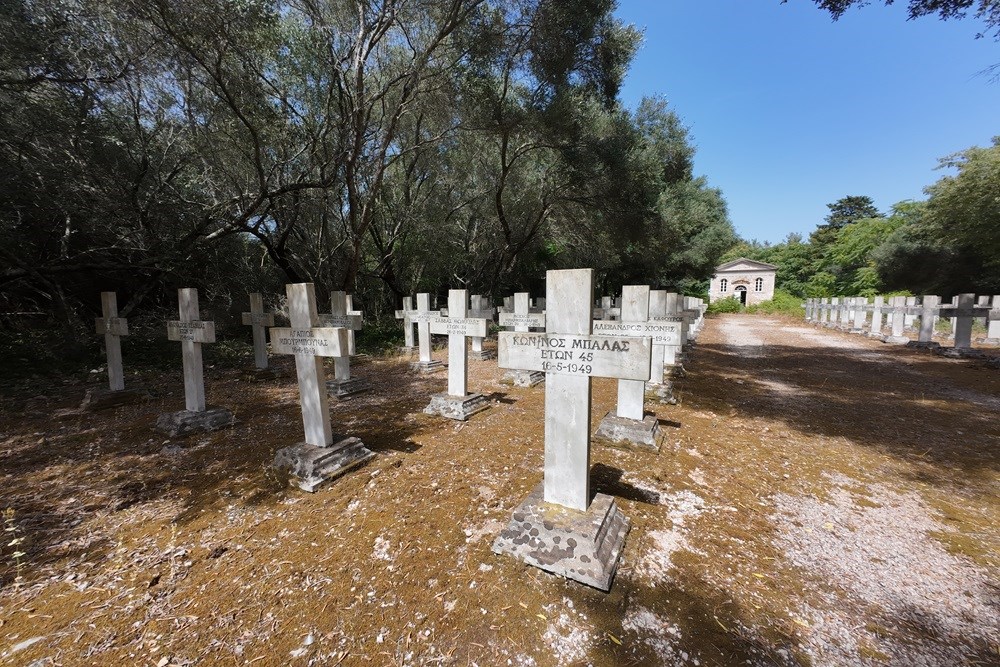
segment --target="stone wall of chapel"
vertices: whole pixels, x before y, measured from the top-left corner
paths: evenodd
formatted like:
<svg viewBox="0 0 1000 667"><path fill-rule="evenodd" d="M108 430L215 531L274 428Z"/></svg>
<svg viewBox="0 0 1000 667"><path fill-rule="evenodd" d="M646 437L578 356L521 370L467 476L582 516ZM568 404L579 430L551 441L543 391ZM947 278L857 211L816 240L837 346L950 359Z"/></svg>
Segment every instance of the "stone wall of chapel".
<svg viewBox="0 0 1000 667"><path fill-rule="evenodd" d="M776 272L772 270L763 270L745 271L740 270L736 271L724 271L713 275L710 285L709 302L735 295L735 286L741 285L747 288L747 305L753 305L773 298L774 293ZM757 277L763 279L762 291L756 291L755 287ZM721 288L722 279L727 279L727 288L724 293Z"/></svg>

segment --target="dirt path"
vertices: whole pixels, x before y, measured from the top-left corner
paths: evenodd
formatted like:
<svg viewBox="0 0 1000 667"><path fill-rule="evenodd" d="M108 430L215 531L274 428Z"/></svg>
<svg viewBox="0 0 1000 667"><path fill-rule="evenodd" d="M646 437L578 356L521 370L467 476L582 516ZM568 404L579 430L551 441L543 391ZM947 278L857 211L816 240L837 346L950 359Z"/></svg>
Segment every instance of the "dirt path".
<svg viewBox="0 0 1000 667"><path fill-rule="evenodd" d="M491 396L492 408L463 425L420 414L431 392L443 389L445 377L414 378L400 358L361 360L354 370L374 385L365 397L333 406L334 421L343 431L360 436L380 456L314 496L283 489L267 468L275 449L298 439L301 427L292 375L264 382L222 367L208 371L209 401L237 408L238 426L228 431L171 443L150 431L157 414L181 404L182 387L174 376L143 378L160 395L147 405L55 422L52 413L80 401L80 378L55 387L31 384L0 394L0 508L11 507L5 539L0 546L0 665L538 665L760 665L995 664L1000 659L998 501L1000 373L975 362L937 358L779 319L730 316L709 321L677 387L679 406L652 406L666 434L660 454L594 446L592 480L597 490L615 495L632 524L613 591L606 595L491 554L489 545L522 497L541 479L543 390L505 387L495 362L471 362L470 388ZM615 383L594 382L593 422L615 406Z"/></svg>

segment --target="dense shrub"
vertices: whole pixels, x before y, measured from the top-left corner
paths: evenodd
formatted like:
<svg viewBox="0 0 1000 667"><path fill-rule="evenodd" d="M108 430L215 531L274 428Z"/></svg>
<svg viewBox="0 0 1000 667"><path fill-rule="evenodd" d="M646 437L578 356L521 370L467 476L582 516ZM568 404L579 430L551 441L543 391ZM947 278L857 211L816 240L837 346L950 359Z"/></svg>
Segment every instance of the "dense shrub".
<svg viewBox="0 0 1000 667"><path fill-rule="evenodd" d="M711 302L708 307L707 313L711 314L722 313L735 313L740 312L743 308L741 303L736 297L729 297Z"/></svg>
<svg viewBox="0 0 1000 667"><path fill-rule="evenodd" d="M746 312L751 313L776 314L786 314L798 317L804 317L803 299L783 290L776 290L772 299L747 307Z"/></svg>

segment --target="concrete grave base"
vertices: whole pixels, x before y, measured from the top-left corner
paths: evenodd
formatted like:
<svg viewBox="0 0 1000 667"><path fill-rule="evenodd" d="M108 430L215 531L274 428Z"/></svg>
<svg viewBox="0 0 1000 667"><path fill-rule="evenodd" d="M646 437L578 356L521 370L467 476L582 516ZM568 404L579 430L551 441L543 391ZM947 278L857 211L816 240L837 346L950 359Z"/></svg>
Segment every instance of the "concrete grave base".
<svg viewBox="0 0 1000 667"><path fill-rule="evenodd" d="M932 350L935 354L949 358L962 358L975 359L986 358L988 355L981 351L971 348L938 347Z"/></svg>
<svg viewBox="0 0 1000 667"><path fill-rule="evenodd" d="M376 455L367 449L359 438L334 435L334 445L324 447L302 443L277 450L272 467L278 470L288 470L290 482L309 493L315 492L320 486L367 462Z"/></svg>
<svg viewBox="0 0 1000 667"><path fill-rule="evenodd" d="M981 337L976 339L976 341L982 344L996 345L1000 345L1000 338L995 338Z"/></svg>
<svg viewBox="0 0 1000 667"><path fill-rule="evenodd" d="M397 348L397 352L400 356L411 357L418 352L418 348L416 346L410 347L405 346L401 346Z"/></svg>
<svg viewBox="0 0 1000 667"><path fill-rule="evenodd" d="M672 381L660 384L648 384L645 393L645 399L663 404L676 405L677 401L673 393L673 386Z"/></svg>
<svg viewBox="0 0 1000 667"><path fill-rule="evenodd" d="M888 344L901 345L905 345L909 343L910 339L905 336L896 336L888 335L882 341Z"/></svg>
<svg viewBox="0 0 1000 667"><path fill-rule="evenodd" d="M538 484L513 513L511 521L492 544L492 551L497 554L508 554L528 564L546 571L593 587L606 592L610 590L629 527L628 519L623 515L612 497L604 494L597 494L587 511L580 511L544 502L543 484Z"/></svg>
<svg viewBox="0 0 1000 667"><path fill-rule="evenodd" d="M433 361L426 362L420 361L411 363L411 370L417 371L423 373L430 373L445 369L447 365L438 360L431 360Z"/></svg>
<svg viewBox="0 0 1000 667"><path fill-rule="evenodd" d="M850 328L849 333L853 334L864 335L864 330L860 328Z"/></svg>
<svg viewBox="0 0 1000 667"><path fill-rule="evenodd" d="M104 388L98 388L88 389L80 406L80 411L96 411L113 407L145 401L151 398L150 392L146 388L137 387L117 391Z"/></svg>
<svg viewBox="0 0 1000 667"><path fill-rule="evenodd" d="M208 432L231 426L235 423L234 415L230 410L223 408L210 408L201 412L196 412L185 410L172 413L161 414L157 420L155 429L160 432L170 437L184 436L196 432Z"/></svg>
<svg viewBox="0 0 1000 667"><path fill-rule="evenodd" d="M510 370L506 372L499 382L505 384L521 387L532 387L545 381L545 373L541 371Z"/></svg>
<svg viewBox="0 0 1000 667"><path fill-rule="evenodd" d="M469 394L463 397L452 396L446 393L432 394L430 404L424 409L425 413L462 421L466 420L471 416L490 407L489 401L483 394Z"/></svg>
<svg viewBox="0 0 1000 667"><path fill-rule="evenodd" d="M496 354L493 350L471 351L470 349L469 353L469 358L481 361L490 360L496 358Z"/></svg>
<svg viewBox="0 0 1000 667"><path fill-rule="evenodd" d="M362 392L367 391L370 387L369 383L366 379L358 377L354 377L344 380L339 380L335 379L326 381L327 389L330 396L339 399L345 399Z"/></svg>
<svg viewBox="0 0 1000 667"><path fill-rule="evenodd" d="M932 341L909 341L906 343L906 347L920 349L932 349L939 348L940 344L936 342Z"/></svg>
<svg viewBox="0 0 1000 667"><path fill-rule="evenodd" d="M870 338L884 342L888 336L880 333L875 333L869 332L865 335Z"/></svg>
<svg viewBox="0 0 1000 667"><path fill-rule="evenodd" d="M641 420L636 420L620 417L613 412L609 412L602 420L595 433L595 437L604 438L616 443L627 443L636 445L642 448L658 452L661 435L657 418L652 415L647 415Z"/></svg>

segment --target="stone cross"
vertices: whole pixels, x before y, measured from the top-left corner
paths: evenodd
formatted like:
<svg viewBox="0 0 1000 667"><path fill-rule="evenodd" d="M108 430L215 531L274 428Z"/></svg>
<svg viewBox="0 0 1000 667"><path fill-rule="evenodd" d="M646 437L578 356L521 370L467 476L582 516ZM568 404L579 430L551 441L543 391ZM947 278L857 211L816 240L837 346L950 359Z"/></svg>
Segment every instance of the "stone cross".
<svg viewBox="0 0 1000 667"><path fill-rule="evenodd" d="M923 295L918 311L915 306L913 312L919 313L920 321L920 326L918 334L918 343L928 344L933 343L934 327L937 314L940 308L940 297L929 295Z"/></svg>
<svg viewBox="0 0 1000 667"><path fill-rule="evenodd" d="M319 326L327 328L342 328L346 330L347 340L343 355L334 356L334 379L327 382L327 388L338 398L343 398L367 389L367 384L362 378L351 378L350 357L353 352L352 340L353 332L362 328L363 324L363 317L359 312L351 310L352 302L350 296L343 291L332 291L331 296L331 314L319 314Z"/></svg>
<svg viewBox="0 0 1000 667"><path fill-rule="evenodd" d="M908 309L904 315L904 324L906 328L912 328L913 326L914 320L919 311L917 308L917 299L914 295L910 297L905 297L905 304Z"/></svg>
<svg viewBox="0 0 1000 667"><path fill-rule="evenodd" d="M186 288L179 290L179 321L167 321L168 340L182 342L182 352L186 410L192 412L202 412L206 410L201 344L215 342L215 332L214 321L199 321L198 289Z"/></svg>
<svg viewBox="0 0 1000 667"><path fill-rule="evenodd" d="M992 298L992 307L988 316L987 335L986 337L989 342L1000 344L1000 295L994 295Z"/></svg>
<svg viewBox="0 0 1000 667"><path fill-rule="evenodd" d="M853 300L853 325L851 329L851 333L862 333L867 319L867 313L868 299L865 297L855 297Z"/></svg>
<svg viewBox="0 0 1000 667"><path fill-rule="evenodd" d="M988 295L980 295L976 301L976 305L980 307L984 307L990 310L991 297ZM988 321L988 315L985 317L976 318L975 323L985 327Z"/></svg>
<svg viewBox="0 0 1000 667"><path fill-rule="evenodd" d="M353 295L347 293L346 300L347 315L360 317L363 325L363 311L357 310L354 308L353 301ZM355 335L355 329L348 328L349 356L356 356Z"/></svg>
<svg viewBox="0 0 1000 667"><path fill-rule="evenodd" d="M676 345L666 345L664 349L664 368L673 374L683 373L683 368L679 365L683 351L683 344L687 341L689 323L682 306L682 298L680 294L668 292L665 296L665 317L661 318L656 315L652 315L653 321L679 322L681 327L681 336Z"/></svg>
<svg viewBox="0 0 1000 667"><path fill-rule="evenodd" d="M908 338L904 335L905 323L905 317L909 308L906 304L907 297L902 296L890 297L888 312L890 313L891 327L891 335L887 337L886 342L901 344L908 343Z"/></svg>
<svg viewBox="0 0 1000 667"><path fill-rule="evenodd" d="M263 301L261 293L250 293L250 312L242 312L242 324L252 326L254 355L256 368L264 370L268 368L267 343L265 327L274 327L274 313L265 313L263 307Z"/></svg>
<svg viewBox="0 0 1000 667"><path fill-rule="evenodd" d="M590 440L591 378L595 376L647 382L651 363L651 344L648 338L607 338L592 335L593 269L547 271L546 333L500 332L498 343L500 368L546 371L544 480L540 488L536 488L515 511L511 522L491 547L495 553L508 553L545 570L606 590L610 587L629 525L611 497L599 493L590 501Z"/></svg>
<svg viewBox="0 0 1000 667"><path fill-rule="evenodd" d="M975 294L963 293L955 297L956 304L948 306L941 306L939 310L948 312L955 322L953 329L955 338L953 346L957 349L966 349L972 347L971 338L973 319L977 317L988 317L990 313L990 308L986 306L979 306L975 304Z"/></svg>
<svg viewBox="0 0 1000 667"><path fill-rule="evenodd" d="M290 328L272 328L270 332L274 354L294 354L304 433L304 443L280 450L275 457L275 467L288 467L301 489L313 492L320 484L375 456L356 438L347 438L334 435L330 421L329 399L323 362L324 357L342 358L349 356L347 329L340 327L322 327L317 307L314 284L310 283L286 284Z"/></svg>
<svg viewBox="0 0 1000 667"><path fill-rule="evenodd" d="M413 304L413 300L411 296L403 296L402 309L395 311L395 319L403 320L404 324L404 348L410 350L415 347L413 330L414 324L406 315L414 311Z"/></svg>
<svg viewBox="0 0 1000 667"><path fill-rule="evenodd" d="M417 326L418 338L418 361L412 364L413 369L423 372L431 372L445 367L443 363L432 358L432 342L430 330L430 322L439 316L439 313L432 309L429 293L418 293L416 297L417 306L415 310L406 313L406 321Z"/></svg>
<svg viewBox="0 0 1000 667"><path fill-rule="evenodd" d="M516 332L527 332L532 328L545 328L545 313L530 313L529 292L518 292L512 298L512 312L503 312L499 314L499 323L501 327L512 328ZM511 382L515 385L531 387L545 380L545 375L542 371L520 370L507 370L503 379Z"/></svg>
<svg viewBox="0 0 1000 667"><path fill-rule="evenodd" d="M488 323L493 321L495 317L495 311L488 299L480 295L471 295L471 307L467 313L468 318L485 319L488 327ZM490 351L484 350L483 345L484 337L474 336L472 339L472 350L471 355L478 360L483 360L492 359L495 355Z"/></svg>
<svg viewBox="0 0 1000 667"><path fill-rule="evenodd" d="M110 390L115 391L121 391L125 389L123 367L120 343L120 336L128 335L127 319L118 317L117 301L115 292L101 292L102 306L102 318L95 318L96 332L104 335Z"/></svg>
<svg viewBox="0 0 1000 667"><path fill-rule="evenodd" d="M475 336L486 337L486 319L468 317L468 290L449 290L448 307L448 317L438 316L429 322L430 332L436 334L447 334L449 339L448 350L448 388L446 394L435 394L425 410L427 414L438 414L452 419L464 420L473 414L489 407L487 399L480 394L468 394L468 347L467 338Z"/></svg>
<svg viewBox="0 0 1000 667"><path fill-rule="evenodd" d="M198 431L210 431L232 425L235 421L233 413L227 409L219 407L207 409L206 405L201 344L215 342L214 322L199 320L198 294L196 289L188 288L178 290L180 320L167 322L168 339L182 342L182 350L185 396L185 411L161 414L157 420L155 429L172 437L184 435Z"/></svg>
<svg viewBox="0 0 1000 667"><path fill-rule="evenodd" d="M873 337L879 337L882 335L883 317L883 308L885 304L884 297L880 295L874 297L872 307L871 305L872 319L872 323L868 334Z"/></svg>
<svg viewBox="0 0 1000 667"><path fill-rule="evenodd" d="M821 311L822 315L821 320L821 324L825 325L829 325L831 318L831 299L828 297L823 297L821 300Z"/></svg>

